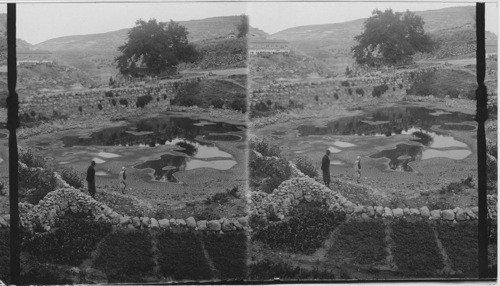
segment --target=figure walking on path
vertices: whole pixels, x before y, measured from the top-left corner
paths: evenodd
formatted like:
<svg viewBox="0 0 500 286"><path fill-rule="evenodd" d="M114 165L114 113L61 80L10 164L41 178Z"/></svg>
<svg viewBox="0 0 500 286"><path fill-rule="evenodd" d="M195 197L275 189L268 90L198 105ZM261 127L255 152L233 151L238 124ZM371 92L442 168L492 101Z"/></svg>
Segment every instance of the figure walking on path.
<svg viewBox="0 0 500 286"><path fill-rule="evenodd" d="M329 156L330 154L330 150L327 149L326 152L327 153L323 156L322 161L321 169L323 173L323 179L326 186L329 187L330 181L330 160Z"/></svg>
<svg viewBox="0 0 500 286"><path fill-rule="evenodd" d="M361 157L359 156L357 156L357 158L354 164L355 174L356 172L355 176L357 177L356 179L358 184L361 177Z"/></svg>
<svg viewBox="0 0 500 286"><path fill-rule="evenodd" d="M125 173L126 168L124 167L122 167L122 169L120 173L119 174L119 184L122 194L125 194L126 184L126 171Z"/></svg>
<svg viewBox="0 0 500 286"><path fill-rule="evenodd" d="M95 185L95 170L94 168L96 164L95 161L92 161L90 166L89 166L87 170L87 174L86 178L88 185L88 190L91 196L95 199L96 188Z"/></svg>

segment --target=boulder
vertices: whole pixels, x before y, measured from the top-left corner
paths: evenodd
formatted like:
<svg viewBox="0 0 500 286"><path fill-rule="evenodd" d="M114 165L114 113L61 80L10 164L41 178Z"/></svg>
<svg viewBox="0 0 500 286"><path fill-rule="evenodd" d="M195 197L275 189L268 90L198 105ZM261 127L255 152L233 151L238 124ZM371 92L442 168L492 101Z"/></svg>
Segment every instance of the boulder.
<svg viewBox="0 0 500 286"><path fill-rule="evenodd" d="M221 228L223 232L228 232L233 230L233 225L230 220L225 220L222 224Z"/></svg>
<svg viewBox="0 0 500 286"><path fill-rule="evenodd" d="M357 205L359 206L354 206L354 214L359 214L363 213L365 209L364 206L361 206Z"/></svg>
<svg viewBox="0 0 500 286"><path fill-rule="evenodd" d="M311 202L313 199L311 195L305 195L304 198L307 202Z"/></svg>
<svg viewBox="0 0 500 286"><path fill-rule="evenodd" d="M159 228L159 224L157 220L155 218L151 218L150 221L150 226L152 229L156 229Z"/></svg>
<svg viewBox="0 0 500 286"><path fill-rule="evenodd" d="M170 223L169 219L162 219L158 221L160 228L168 228L170 227Z"/></svg>
<svg viewBox="0 0 500 286"><path fill-rule="evenodd" d="M395 217L399 218L403 216L403 209L399 208L394 209L392 210L394 217Z"/></svg>
<svg viewBox="0 0 500 286"><path fill-rule="evenodd" d="M443 210L442 213L442 219L445 220L451 221L455 220L455 214L453 210L447 209L449 210Z"/></svg>
<svg viewBox="0 0 500 286"><path fill-rule="evenodd" d="M231 222L237 230L239 230L243 229L243 226L239 223L237 219L232 219Z"/></svg>
<svg viewBox="0 0 500 286"><path fill-rule="evenodd" d="M441 217L441 210L432 210L430 213L431 219L434 220L439 220Z"/></svg>
<svg viewBox="0 0 500 286"><path fill-rule="evenodd" d="M150 218L148 217L142 217L141 222L142 226L146 228L147 227L149 227L150 222Z"/></svg>
<svg viewBox="0 0 500 286"><path fill-rule="evenodd" d="M221 225L219 221L217 220L212 220L207 223L207 229L213 231L220 231L221 229Z"/></svg>
<svg viewBox="0 0 500 286"><path fill-rule="evenodd" d="M6 214L1 217L10 225L10 214Z"/></svg>
<svg viewBox="0 0 500 286"><path fill-rule="evenodd" d="M370 218L368 215L369 214L363 213L362 212L361 218L365 220L366 220Z"/></svg>
<svg viewBox="0 0 500 286"><path fill-rule="evenodd" d="M132 225L136 228L140 228L141 224L141 219L140 221L139 217L133 217L132 220Z"/></svg>
<svg viewBox="0 0 500 286"><path fill-rule="evenodd" d="M477 217L477 216L470 208L466 208L465 211L470 218L472 219L476 219Z"/></svg>
<svg viewBox="0 0 500 286"><path fill-rule="evenodd" d="M429 218L430 216L430 212L427 206L424 206L419 209L420 211L420 215L424 218Z"/></svg>
<svg viewBox="0 0 500 286"><path fill-rule="evenodd" d="M416 208L410 208L410 214L413 215L418 215L416 216L420 215L420 211Z"/></svg>
<svg viewBox="0 0 500 286"><path fill-rule="evenodd" d="M195 229L197 227L195 219L192 217L190 217L186 219L186 224L188 228Z"/></svg>
<svg viewBox="0 0 500 286"><path fill-rule="evenodd" d="M384 217L389 217L389 218L393 217L393 213L391 209L387 207L385 207L384 210Z"/></svg>
<svg viewBox="0 0 500 286"><path fill-rule="evenodd" d="M474 214L478 215L478 210L479 210L477 206L473 207L471 209Z"/></svg>
<svg viewBox="0 0 500 286"><path fill-rule="evenodd" d="M457 221L464 221L468 219L468 217L466 213L463 209L460 208L457 212L456 211L455 217Z"/></svg>
<svg viewBox="0 0 500 286"><path fill-rule="evenodd" d="M375 208L374 210L373 206L369 206L366 208L366 212L369 217L374 217L375 213Z"/></svg>
<svg viewBox="0 0 500 286"><path fill-rule="evenodd" d="M407 207L403 209L403 212L405 216L409 216L410 214L410 209Z"/></svg>
<svg viewBox="0 0 500 286"><path fill-rule="evenodd" d="M171 227L175 227L178 226L177 221L177 220L173 218L172 217L169 221Z"/></svg>
<svg viewBox="0 0 500 286"><path fill-rule="evenodd" d="M384 212L384 208L382 206L378 206L374 209L376 210L376 214L379 218L380 217L382 216Z"/></svg>
<svg viewBox="0 0 500 286"><path fill-rule="evenodd" d="M130 217L128 216L122 216L124 217L120 217L120 223L121 225L125 225L131 222L130 219Z"/></svg>
<svg viewBox="0 0 500 286"><path fill-rule="evenodd" d="M207 229L207 221L205 220L199 220L201 221L197 221L197 226L198 230L203 230Z"/></svg>
<svg viewBox="0 0 500 286"><path fill-rule="evenodd" d="M248 227L248 217L240 217L239 219L238 217L238 222L244 227Z"/></svg>
<svg viewBox="0 0 500 286"><path fill-rule="evenodd" d="M5 228L9 227L9 225L5 220L4 218L0 217L0 226L1 228Z"/></svg>

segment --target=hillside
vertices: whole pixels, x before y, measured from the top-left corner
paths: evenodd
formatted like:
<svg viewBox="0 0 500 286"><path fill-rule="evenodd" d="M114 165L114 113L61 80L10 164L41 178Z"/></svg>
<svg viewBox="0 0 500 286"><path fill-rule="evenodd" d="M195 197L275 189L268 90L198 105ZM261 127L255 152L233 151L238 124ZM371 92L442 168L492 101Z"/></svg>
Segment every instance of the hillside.
<svg viewBox="0 0 500 286"><path fill-rule="evenodd" d="M364 22L366 18L347 22L330 24L301 26L288 29L273 34L272 37L286 40L290 42L294 48L318 59L330 65L336 67L340 70L345 68L345 66L354 63L349 55L351 47L355 45L354 37L362 32ZM415 11L415 13L423 18L425 23L423 28L438 42L442 44L445 48L437 51L437 57L442 58L452 55L454 56L471 53L471 41L475 41L475 34L472 40L470 31L474 30L474 24L475 6L466 6L464 7L456 7L425 11ZM492 33L487 33L487 45L490 51L496 50L496 45L497 37Z"/></svg>

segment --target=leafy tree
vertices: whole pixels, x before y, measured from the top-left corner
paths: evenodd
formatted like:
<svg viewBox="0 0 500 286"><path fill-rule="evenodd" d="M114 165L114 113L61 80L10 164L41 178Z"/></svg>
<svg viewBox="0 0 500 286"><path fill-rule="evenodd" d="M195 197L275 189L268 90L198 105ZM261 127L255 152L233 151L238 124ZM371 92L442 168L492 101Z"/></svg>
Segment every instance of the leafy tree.
<svg viewBox="0 0 500 286"><path fill-rule="evenodd" d="M365 21L363 33L354 38L359 43L352 48L356 62L360 64L365 64L370 66L404 64L412 61L412 56L417 52L429 52L433 49L434 45L429 35L425 33L423 26L424 22L422 18L407 10L405 13L398 12L394 13L391 9L386 10L383 12L377 9L372 12L372 16Z"/></svg>
<svg viewBox="0 0 500 286"><path fill-rule="evenodd" d="M136 26L129 31L127 43L117 48L121 55L114 59L121 74L136 76L143 74L160 74L166 72L174 72L177 66L181 61L186 62L194 62L197 57L197 53L193 45L189 44L187 38L188 32L186 28L173 21L168 23L158 22L153 18L147 22L140 19L136 22Z"/></svg>
<svg viewBox="0 0 500 286"><path fill-rule="evenodd" d="M237 38L245 37L247 34L249 30L249 23L248 16L246 15L241 15L241 23L237 26L238 32Z"/></svg>

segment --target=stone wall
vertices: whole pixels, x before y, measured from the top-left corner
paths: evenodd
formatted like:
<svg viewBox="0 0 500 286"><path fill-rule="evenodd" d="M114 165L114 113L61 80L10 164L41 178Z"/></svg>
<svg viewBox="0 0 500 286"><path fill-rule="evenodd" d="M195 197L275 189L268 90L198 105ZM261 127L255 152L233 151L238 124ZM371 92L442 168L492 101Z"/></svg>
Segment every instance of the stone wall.
<svg viewBox="0 0 500 286"><path fill-rule="evenodd" d="M388 90L381 95L381 98L394 97L401 97L406 95L406 89L410 88L414 78L418 75L429 71L429 69L420 69L411 71L398 71L388 74L376 73L370 76L342 79L327 79L311 81L289 82L272 84L259 89L250 90L250 104L255 104L269 100L284 107L289 106L292 101L296 104L303 104L306 106L335 104L337 102L346 102L369 101L373 99L372 93L375 86L387 85Z"/></svg>
<svg viewBox="0 0 500 286"><path fill-rule="evenodd" d="M20 100L20 114L43 114L50 117L56 112L60 114L66 114L71 117L84 116L90 116L96 114L119 114L124 110L131 110L136 109L136 102L138 97L150 94L153 99L145 108L152 107L166 107L170 106L170 101L174 96L177 89L194 81L200 81L205 77L194 77L194 78L179 80L171 80L148 84L137 84L133 86L116 88L98 89L93 89L77 92L79 91L36 95ZM120 105L120 100L127 100L128 106ZM105 93L109 91L113 92L113 97L107 97Z"/></svg>

